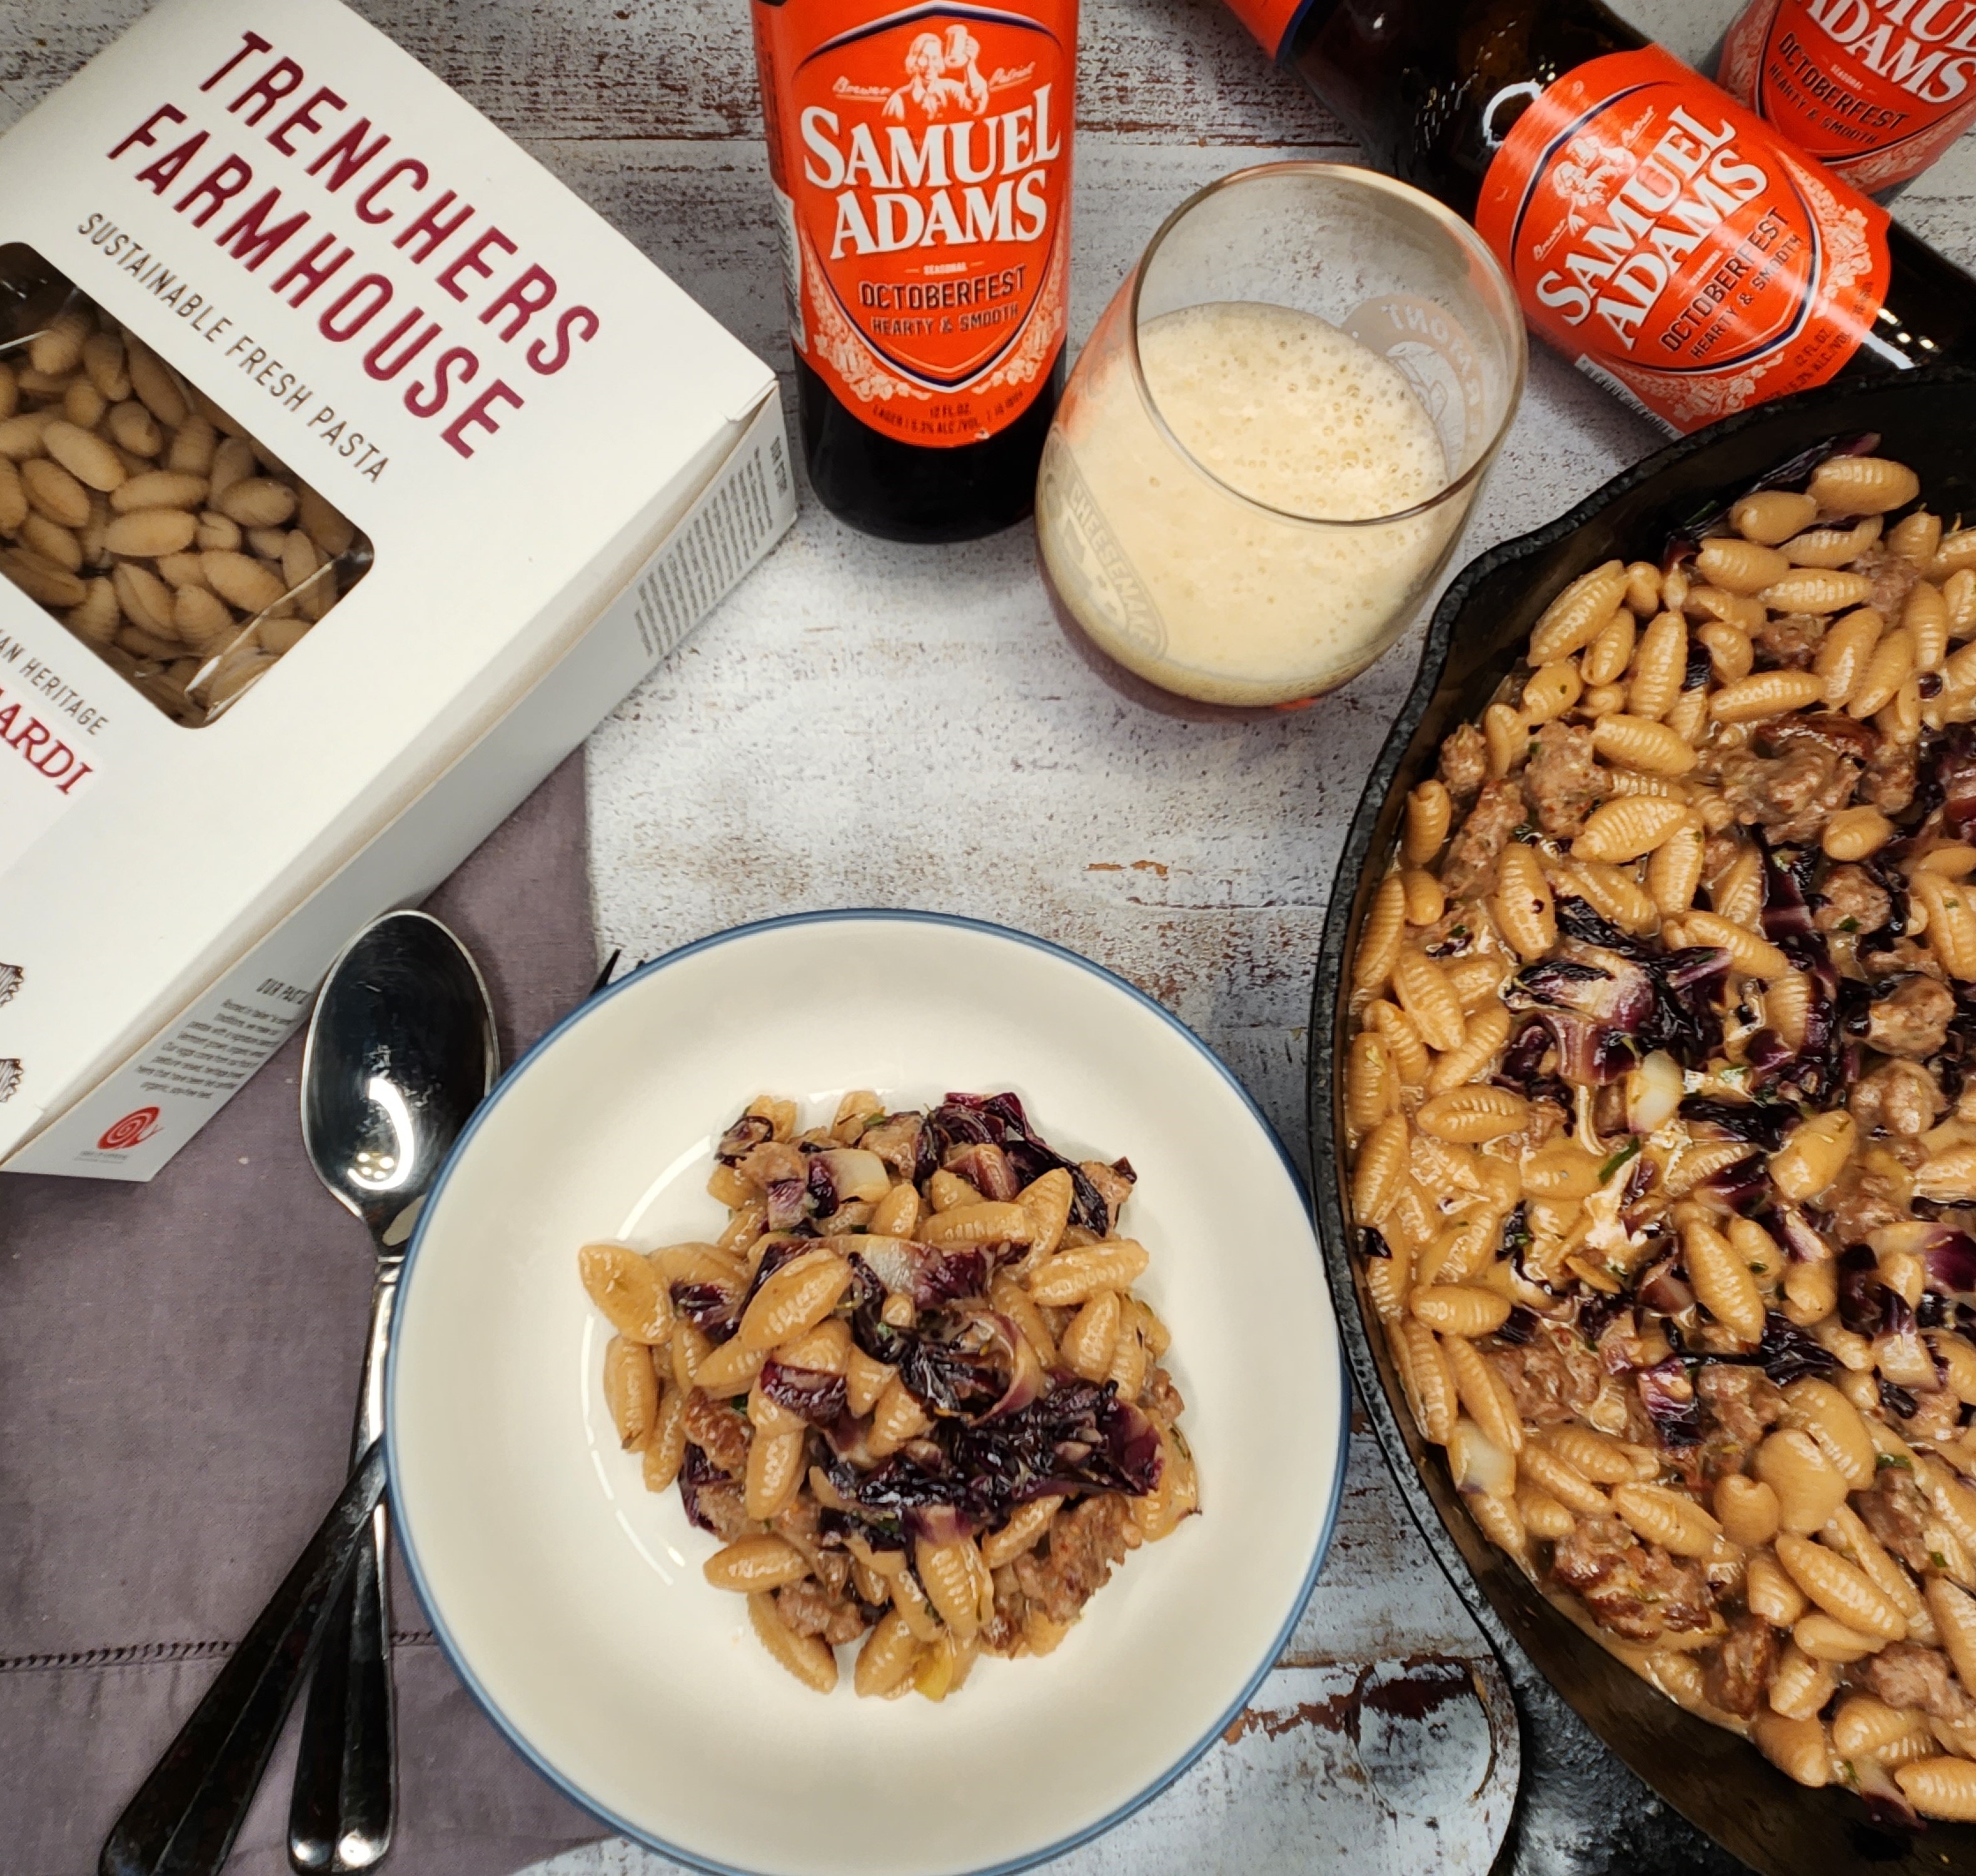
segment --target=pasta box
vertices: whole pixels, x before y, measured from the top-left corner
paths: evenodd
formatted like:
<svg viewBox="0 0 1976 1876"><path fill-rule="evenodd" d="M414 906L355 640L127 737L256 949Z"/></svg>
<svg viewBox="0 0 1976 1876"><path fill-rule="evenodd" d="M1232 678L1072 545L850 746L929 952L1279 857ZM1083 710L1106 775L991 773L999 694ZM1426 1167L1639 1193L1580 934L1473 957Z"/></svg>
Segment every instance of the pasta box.
<svg viewBox="0 0 1976 1876"><path fill-rule="evenodd" d="M793 482L773 374L610 227L416 61L335 0L166 0L0 140L0 1167L139 1181L152 1177L302 1020L326 964L358 924L436 884L707 614L793 518Z"/></svg>

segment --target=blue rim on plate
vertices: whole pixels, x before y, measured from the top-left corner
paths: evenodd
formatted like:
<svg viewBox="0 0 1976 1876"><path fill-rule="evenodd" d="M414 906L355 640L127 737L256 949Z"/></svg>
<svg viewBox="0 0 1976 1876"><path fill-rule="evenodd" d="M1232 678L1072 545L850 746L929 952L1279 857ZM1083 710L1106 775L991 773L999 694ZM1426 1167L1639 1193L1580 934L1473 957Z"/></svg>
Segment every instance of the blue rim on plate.
<svg viewBox="0 0 1976 1876"><path fill-rule="evenodd" d="M558 1791L623 1836L710 1876L757 1876L674 1845L599 1805L576 1786L512 1726L470 1670L430 1596L413 1532L397 1500L395 1483L400 1469L394 1401L399 1344L396 1333L427 1226L466 1147L512 1083L564 1034L630 986L705 950L766 931L802 926L869 920L944 926L987 935L1045 952L1088 973L1150 1010L1194 1046L1237 1095L1274 1149L1312 1223L1313 1247L1321 1259L1309 1190L1276 1131L1233 1071L1191 1029L1136 986L1076 952L1029 933L982 920L921 910L849 908L784 915L742 924L687 943L646 963L585 1000L552 1027L503 1075L463 1131L422 1210L407 1250L396 1302L385 1381L387 1461L397 1545L416 1593L447 1659L473 1699L512 1747ZM1115 1828L1158 1795L1192 1767L1245 1710L1293 1635L1329 1549L1342 1496L1350 1430L1352 1388L1341 1338L1335 1351L1340 1376L1340 1414L1334 1482L1315 1550L1289 1615L1237 1698L1200 1740L1134 1797L1094 1823L1036 1851L967 1872L966 1876L1010 1876L1067 1854Z"/></svg>

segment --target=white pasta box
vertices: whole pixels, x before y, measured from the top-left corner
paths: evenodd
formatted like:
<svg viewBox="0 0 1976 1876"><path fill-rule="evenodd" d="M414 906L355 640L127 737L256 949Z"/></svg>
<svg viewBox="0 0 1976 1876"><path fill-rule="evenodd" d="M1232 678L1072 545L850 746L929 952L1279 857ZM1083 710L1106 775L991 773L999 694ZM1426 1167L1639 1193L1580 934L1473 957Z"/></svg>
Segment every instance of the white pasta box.
<svg viewBox="0 0 1976 1876"><path fill-rule="evenodd" d="M715 606L793 518L792 474L772 374L620 235L437 79L335 0L166 0L0 140L0 1168L131 1180L150 1179L303 1019L327 963L364 920L432 888Z"/></svg>

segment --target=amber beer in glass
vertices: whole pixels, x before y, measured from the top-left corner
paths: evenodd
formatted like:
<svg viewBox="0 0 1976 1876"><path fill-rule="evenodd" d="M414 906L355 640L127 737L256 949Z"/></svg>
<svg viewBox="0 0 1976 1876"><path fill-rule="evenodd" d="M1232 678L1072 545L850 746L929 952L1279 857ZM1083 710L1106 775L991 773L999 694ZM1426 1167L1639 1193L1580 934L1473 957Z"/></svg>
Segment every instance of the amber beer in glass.
<svg viewBox="0 0 1976 1876"><path fill-rule="evenodd" d="M1846 377L1976 360L1976 281L1890 221L1885 210L1595 0L1229 0L1266 48L1290 64L1357 137L1368 157L1471 219L1510 275L1528 323L1586 373L1670 431L1680 434L1769 398Z"/></svg>
<svg viewBox="0 0 1976 1876"><path fill-rule="evenodd" d="M1077 0L1023 0L993 8L889 7L871 0L754 0L752 12L809 478L825 505L855 527L908 542L963 540L1004 528L1030 512L1037 464L1061 389L1065 311Z"/></svg>
<svg viewBox="0 0 1976 1876"><path fill-rule="evenodd" d="M1373 662L1401 633L1444 564L1515 409L1524 373L1525 339L1508 281L1471 230L1436 202L1388 178L1339 164L1268 165L1224 178L1177 209L1114 299L1080 357L1044 455L1036 508L1039 551L1049 587L1073 641L1108 678L1142 701L1188 715L1283 708L1335 687Z"/></svg>

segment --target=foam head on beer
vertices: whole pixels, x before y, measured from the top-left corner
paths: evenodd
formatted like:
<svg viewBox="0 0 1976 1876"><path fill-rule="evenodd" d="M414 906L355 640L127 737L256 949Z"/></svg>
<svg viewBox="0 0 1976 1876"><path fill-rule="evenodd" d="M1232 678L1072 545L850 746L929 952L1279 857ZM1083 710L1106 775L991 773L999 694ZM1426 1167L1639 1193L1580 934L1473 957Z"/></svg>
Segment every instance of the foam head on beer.
<svg viewBox="0 0 1976 1876"><path fill-rule="evenodd" d="M1474 490L1470 471L1492 447L1513 402L1521 356L1503 283L1504 327L1516 360L1492 400L1475 308L1453 311L1423 293L1421 278L1388 280L1353 258L1318 268L1320 282L1287 278L1281 304L1252 268L1204 267L1201 298L1135 314L1129 282L1081 360L1042 466L1036 516L1045 567L1058 601L1105 657L1159 688L1204 703L1240 708L1290 703L1336 686L1375 660L1404 627L1450 549ZM1276 209L1294 210L1309 194L1395 186L1336 175L1296 179ZM1284 250L1340 255L1349 243L1326 242L1286 242ZM1218 297L1216 275L1247 288L1247 297ZM1339 290L1328 298L1322 279L1333 272ZM1204 212L1224 212L1210 192Z"/></svg>

